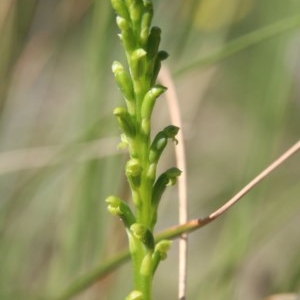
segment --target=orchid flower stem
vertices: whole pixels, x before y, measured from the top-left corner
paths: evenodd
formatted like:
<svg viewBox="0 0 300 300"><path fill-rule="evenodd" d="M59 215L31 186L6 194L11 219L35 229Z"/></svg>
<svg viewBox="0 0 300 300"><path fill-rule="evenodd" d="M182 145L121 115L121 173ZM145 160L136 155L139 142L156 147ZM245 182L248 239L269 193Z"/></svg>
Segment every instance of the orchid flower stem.
<svg viewBox="0 0 300 300"><path fill-rule="evenodd" d="M162 195L167 187L174 184L181 171L176 168L170 168L158 177L156 173L158 161L169 139L174 140L179 128L175 126L170 125L156 135L152 141L151 136L151 119L153 108L158 97L165 92L167 88L156 84L157 77L161 66L161 61L168 57L168 53L159 50L161 35L161 30L157 27L150 27L153 15L153 6L151 0L111 0L112 5L117 14L116 21L120 31L119 36L123 46L127 60L127 67L116 61L112 64L112 69L116 82L125 101L125 107L118 107L113 110L122 131L121 139L123 145L128 145L129 157L125 167L125 172L130 188L134 209L132 210L128 204L114 195L107 198L109 212L120 217L127 232L129 247L133 270L133 290L127 295L126 300L152 300L152 282L154 273L160 261L166 257L166 253L169 248L169 242L157 245L152 234L157 220L157 212Z"/></svg>

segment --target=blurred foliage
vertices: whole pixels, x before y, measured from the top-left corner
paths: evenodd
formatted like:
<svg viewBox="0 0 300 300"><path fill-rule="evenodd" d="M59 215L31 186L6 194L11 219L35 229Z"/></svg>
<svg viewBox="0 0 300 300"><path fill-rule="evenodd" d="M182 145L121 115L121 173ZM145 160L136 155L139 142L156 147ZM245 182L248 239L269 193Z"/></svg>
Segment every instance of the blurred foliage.
<svg viewBox="0 0 300 300"><path fill-rule="evenodd" d="M0 300L50 299L62 291L77 277L127 247L122 226L107 214L104 199L109 194L117 194L128 199L128 189L123 174L124 156L117 148L119 131L111 111L121 101L111 74L111 62L122 55L112 10L109 1L65 0L1 0L0 5L0 216ZM188 185L191 217L204 216L218 207L300 137L300 62L299 58L300 32L298 28L264 41L205 69L197 65L175 77L181 103L188 162ZM272 293L300 292L300 270L299 255L300 163L299 156L295 156L247 196L222 219L190 236L189 260L188 299L260 299ZM163 46L171 55L168 66L173 74L238 37L278 21L300 14L300 1L267 0L263 1L155 0L154 4L156 9L154 24L162 26ZM120 299L128 293L130 282L130 266L125 265L89 288L75 299ZM158 272L155 285L155 299L177 299L176 248L175 242L170 256ZM174 188L163 201L159 225L161 229L177 223L176 192ZM160 128L169 123L166 105L162 98L155 111L154 128ZM168 165L174 160L171 147L169 155L164 155L164 163Z"/></svg>

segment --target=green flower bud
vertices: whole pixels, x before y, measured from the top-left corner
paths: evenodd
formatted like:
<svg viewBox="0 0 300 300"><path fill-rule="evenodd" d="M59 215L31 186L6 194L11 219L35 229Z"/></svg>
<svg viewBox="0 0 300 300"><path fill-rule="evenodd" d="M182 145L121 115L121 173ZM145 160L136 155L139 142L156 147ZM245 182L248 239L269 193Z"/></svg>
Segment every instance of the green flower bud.
<svg viewBox="0 0 300 300"><path fill-rule="evenodd" d="M124 98L130 102L134 102L134 93L132 81L129 75L125 70L123 66L120 62L116 61L114 61L112 66L112 70L114 74L118 87L119 87Z"/></svg>
<svg viewBox="0 0 300 300"><path fill-rule="evenodd" d="M119 16L115 19L117 20L117 24L121 31L121 35L120 33L119 36L124 46L127 51L132 52L136 47L136 39L133 32L131 27L126 19L122 17Z"/></svg>
<svg viewBox="0 0 300 300"><path fill-rule="evenodd" d="M148 136L149 132L150 134L151 127L151 123L149 118L146 119L145 117L143 120L142 118L141 125L141 132L146 136Z"/></svg>
<svg viewBox="0 0 300 300"><path fill-rule="evenodd" d="M129 16L127 7L124 1L122 0L111 0L112 7L113 7L117 14L126 19L129 19Z"/></svg>
<svg viewBox="0 0 300 300"><path fill-rule="evenodd" d="M142 119L145 118L149 119L152 113L153 109L153 108L157 98L163 93L167 90L167 88L163 86L159 85L155 85L157 86L152 87L146 94L143 100L141 108L141 115Z"/></svg>
<svg viewBox="0 0 300 300"><path fill-rule="evenodd" d="M172 243L172 241L166 240L162 240L156 244L154 252L152 256L153 264L153 274L157 268L157 267L160 262L161 261L166 259L167 257L167 253L169 250Z"/></svg>
<svg viewBox="0 0 300 300"><path fill-rule="evenodd" d="M154 238L151 232L147 227L142 224L138 223L136 223L131 225L130 230L134 237L142 242L149 250L153 250L154 248Z"/></svg>
<svg viewBox="0 0 300 300"><path fill-rule="evenodd" d="M131 59L134 61L138 61L142 58L146 56L147 52L144 49L140 48L136 50L132 53Z"/></svg>
<svg viewBox="0 0 300 300"><path fill-rule="evenodd" d="M141 41L143 45L146 45L148 40L149 34L149 30L150 28L153 15L153 6L151 2L149 1L144 1L145 8L144 9L145 12L144 13L141 20L141 30L140 35Z"/></svg>
<svg viewBox="0 0 300 300"><path fill-rule="evenodd" d="M144 298L142 292L135 290L131 292L125 299L126 300L143 300Z"/></svg>
<svg viewBox="0 0 300 300"><path fill-rule="evenodd" d="M142 1L138 0L133 0L129 8L130 17L132 21L134 27L139 27L139 26L143 11L143 5Z"/></svg>
<svg viewBox="0 0 300 300"><path fill-rule="evenodd" d="M129 160L126 165L126 175L131 177L135 177L140 176L142 172L142 168L140 163L138 159L135 159L133 158Z"/></svg>
<svg viewBox="0 0 300 300"><path fill-rule="evenodd" d="M132 53L130 58L131 60L131 70L132 74L135 79L140 79L141 75L142 77L144 67L143 60L147 53L144 49L140 48L139 48Z"/></svg>
<svg viewBox="0 0 300 300"><path fill-rule="evenodd" d="M155 252L158 253L161 259L161 260L165 260L167 257L167 253L171 247L172 241L168 240L163 240L159 242L158 242L155 247Z"/></svg>
<svg viewBox="0 0 300 300"><path fill-rule="evenodd" d="M141 180L142 167L138 159L134 158L132 158L126 163L125 172L127 177L130 184L132 190L136 190L136 188L140 186Z"/></svg>
<svg viewBox="0 0 300 300"><path fill-rule="evenodd" d="M118 145L118 149L125 149L129 146L129 142L127 137L124 133L122 134L121 135L121 141Z"/></svg>
<svg viewBox="0 0 300 300"><path fill-rule="evenodd" d="M131 225L135 223L135 217L131 210L126 202L123 201L119 198L114 196L110 196L105 200L108 205L108 210L112 215L116 215L120 217L124 224L125 228L130 228Z"/></svg>
<svg viewBox="0 0 300 300"><path fill-rule="evenodd" d="M152 256L151 252L148 252L144 257L141 265L140 272L141 276L151 276L153 273L153 263Z"/></svg>
<svg viewBox="0 0 300 300"><path fill-rule="evenodd" d="M158 27L152 27L150 33L147 44L147 52L149 60L151 60L157 55L159 46L161 39L161 29Z"/></svg>
<svg viewBox="0 0 300 300"><path fill-rule="evenodd" d="M130 26L127 20L124 18L120 16L117 16L116 18L116 22L122 33L122 31L125 31L130 29Z"/></svg>
<svg viewBox="0 0 300 300"><path fill-rule="evenodd" d="M132 118L128 112L126 108L120 107L118 107L114 109L113 114L116 116L120 127L124 132L127 136L131 137L135 136L136 132L135 126L134 122Z"/></svg>

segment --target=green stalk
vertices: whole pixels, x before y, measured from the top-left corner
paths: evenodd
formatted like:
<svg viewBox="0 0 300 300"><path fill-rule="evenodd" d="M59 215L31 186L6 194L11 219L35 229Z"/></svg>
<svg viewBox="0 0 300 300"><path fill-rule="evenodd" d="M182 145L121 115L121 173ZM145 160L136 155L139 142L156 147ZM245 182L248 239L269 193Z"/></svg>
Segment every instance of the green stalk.
<svg viewBox="0 0 300 300"><path fill-rule="evenodd" d="M135 209L133 214L125 202L113 196L107 199L109 212L119 216L122 220L127 232L133 269L134 289L125 300L152 300L152 285L153 275L160 261L166 257L166 253L169 247L169 243L156 245L154 240L153 233L156 221L158 206L161 196L167 186L175 183L176 177L180 175L180 171L174 167L157 177L156 170L159 158L169 138L174 140L179 128L173 126L169 126L157 135L155 139L151 142L151 115L157 98L167 89L155 84L162 60L168 57L167 53L159 50L161 30L157 27L150 27L153 14L153 8L151 0L110 0L117 14L117 24L121 32L119 35L126 55L128 66L128 71L118 62L113 63L113 71L118 86L125 101L126 107L119 107L114 110L114 114L117 118L120 127L122 131L122 142L127 144L130 157L125 167L125 173L130 186L133 204Z"/></svg>

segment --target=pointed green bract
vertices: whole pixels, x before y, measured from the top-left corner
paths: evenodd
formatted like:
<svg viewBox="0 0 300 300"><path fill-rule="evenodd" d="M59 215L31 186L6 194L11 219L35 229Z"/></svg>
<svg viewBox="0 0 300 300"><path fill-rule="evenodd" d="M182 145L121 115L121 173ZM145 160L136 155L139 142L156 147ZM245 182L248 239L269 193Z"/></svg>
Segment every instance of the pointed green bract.
<svg viewBox="0 0 300 300"><path fill-rule="evenodd" d="M161 39L161 29L158 27L152 27L151 30L148 40L147 45L148 53L148 57L149 59L153 59L157 54L158 52L159 46Z"/></svg>

